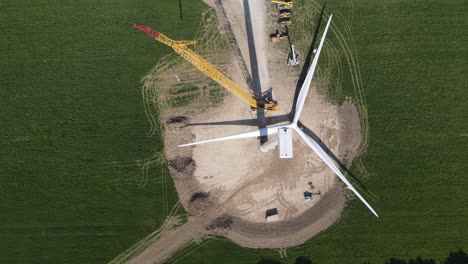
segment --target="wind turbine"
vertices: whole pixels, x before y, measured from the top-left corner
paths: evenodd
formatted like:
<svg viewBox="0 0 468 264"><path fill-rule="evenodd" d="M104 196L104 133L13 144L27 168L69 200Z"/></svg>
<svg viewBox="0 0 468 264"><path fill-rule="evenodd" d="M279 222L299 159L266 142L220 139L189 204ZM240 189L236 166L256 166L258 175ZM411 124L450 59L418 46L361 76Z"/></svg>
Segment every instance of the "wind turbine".
<svg viewBox="0 0 468 264"><path fill-rule="evenodd" d="M327 154L315 140L303 132L303 128L298 125L299 120L313 77L325 39L328 30L332 19L333 13L329 18L315 56L301 88L297 99L294 118L290 124L263 128L253 131L206 140L185 144L179 145L179 147L185 147L189 146L228 140L247 138L264 136L278 133L280 137L278 137L280 152L280 158L292 158L292 137L288 136L293 129L306 143L328 166L346 185L368 208L377 218L379 215L351 184L346 178ZM286 146L282 148L291 150L291 154L287 152L281 153L282 146Z"/></svg>

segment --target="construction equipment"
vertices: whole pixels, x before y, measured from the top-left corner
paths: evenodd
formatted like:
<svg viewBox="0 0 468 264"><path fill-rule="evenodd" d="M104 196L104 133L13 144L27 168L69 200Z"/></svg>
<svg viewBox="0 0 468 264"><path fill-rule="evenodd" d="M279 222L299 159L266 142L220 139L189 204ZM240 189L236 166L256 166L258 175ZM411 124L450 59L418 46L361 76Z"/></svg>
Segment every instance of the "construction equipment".
<svg viewBox="0 0 468 264"><path fill-rule="evenodd" d="M285 32L281 32L280 34L279 30L276 30L276 33L270 34L270 40L274 43L278 42L286 38L289 35Z"/></svg>
<svg viewBox="0 0 468 264"><path fill-rule="evenodd" d="M288 65L293 65L291 66L296 67L298 66L300 62L299 59L299 55L295 52L294 45L290 45L291 51L289 54L288 59Z"/></svg>
<svg viewBox="0 0 468 264"><path fill-rule="evenodd" d="M280 17L278 20L278 24L289 25L291 24L291 21L289 17Z"/></svg>
<svg viewBox="0 0 468 264"><path fill-rule="evenodd" d="M289 26L285 25L286 32L290 48L290 52L288 56L288 60L287 64L290 65L294 66L292 67L296 67L298 66L300 62L299 60L299 56L296 52L294 46L291 41L291 39L289 33L288 27Z"/></svg>
<svg viewBox="0 0 468 264"><path fill-rule="evenodd" d="M274 100L269 101L264 99L260 96L252 96L243 90L226 76L207 61L187 47L186 45L195 44L195 41L177 41L172 39L157 31L145 26L139 25L134 25L134 27L143 31L156 40L171 47L177 53L206 75L228 90L235 95L239 97L254 109L262 109L270 111L277 111L279 108Z"/></svg>
<svg viewBox="0 0 468 264"><path fill-rule="evenodd" d="M282 9L279 11L280 17L290 17L291 13L290 9Z"/></svg>
<svg viewBox="0 0 468 264"><path fill-rule="evenodd" d="M278 6L278 8L291 8L293 5L293 1L291 0L271 0L271 2L277 4Z"/></svg>

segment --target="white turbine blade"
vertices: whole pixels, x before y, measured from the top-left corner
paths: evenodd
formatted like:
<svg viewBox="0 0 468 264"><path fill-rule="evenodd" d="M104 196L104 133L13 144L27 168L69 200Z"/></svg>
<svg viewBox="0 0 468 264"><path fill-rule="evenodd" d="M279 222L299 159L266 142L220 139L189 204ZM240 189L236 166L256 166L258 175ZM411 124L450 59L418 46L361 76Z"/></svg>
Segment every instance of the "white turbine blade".
<svg viewBox="0 0 468 264"><path fill-rule="evenodd" d="M332 19L333 14L331 14L328 21L321 39L319 46L315 55L313 61L307 74L304 82L302 86L297 100L294 119L293 118L293 123L297 123L298 120L301 113L308 93L318 61L326 36L328 30Z"/></svg>
<svg viewBox="0 0 468 264"><path fill-rule="evenodd" d="M226 136L223 137L206 140L190 143L179 145L177 146L181 147L185 147L189 146L202 144L215 142L222 141L245 138L253 137L257 137L269 135L277 132L278 128L285 127L289 126L290 125L285 125L283 126L278 126L259 129L254 131L246 132L238 134Z"/></svg>
<svg viewBox="0 0 468 264"><path fill-rule="evenodd" d="M300 127L295 127L296 132L300 135L318 156L332 169L335 173L347 186L369 209L377 218L379 216L378 215L375 211L369 204L358 192L345 177L338 168L332 160L324 150L315 141L302 131Z"/></svg>

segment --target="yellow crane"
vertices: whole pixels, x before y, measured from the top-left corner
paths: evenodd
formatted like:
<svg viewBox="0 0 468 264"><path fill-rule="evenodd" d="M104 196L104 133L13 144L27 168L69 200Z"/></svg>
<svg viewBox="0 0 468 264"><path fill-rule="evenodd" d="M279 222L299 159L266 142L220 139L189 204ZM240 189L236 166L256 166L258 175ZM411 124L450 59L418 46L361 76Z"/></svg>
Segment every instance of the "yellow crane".
<svg viewBox="0 0 468 264"><path fill-rule="evenodd" d="M145 26L139 25L134 25L134 27L143 31L156 40L171 47L177 53L206 75L231 92L235 95L239 97L255 109L263 109L271 111L276 111L279 109L275 101L267 101L261 98L251 96L251 95L243 90L226 76L207 61L187 47L186 45L195 44L195 41L177 41L172 39L157 31Z"/></svg>
<svg viewBox="0 0 468 264"><path fill-rule="evenodd" d="M286 7L289 8L293 6L293 1L291 0L271 0L271 2L279 5L282 5L282 7Z"/></svg>

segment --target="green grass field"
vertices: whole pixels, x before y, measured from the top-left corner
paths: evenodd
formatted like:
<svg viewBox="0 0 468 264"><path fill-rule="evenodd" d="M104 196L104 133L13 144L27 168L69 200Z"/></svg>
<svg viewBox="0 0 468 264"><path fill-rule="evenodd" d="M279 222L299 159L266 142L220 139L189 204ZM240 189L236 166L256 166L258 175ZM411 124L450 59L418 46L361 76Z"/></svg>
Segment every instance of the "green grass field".
<svg viewBox="0 0 468 264"><path fill-rule="evenodd" d="M184 0L183 24L179 17L178 1L170 0L152 2L144 1L88 1L23 0L19 1L1 1L0 6L0 128L0 263L104 263L113 258L157 228L177 199L172 183L164 172L166 168L157 161L163 147L160 136L147 137L150 124L146 119L141 94L141 79L170 48L158 44L142 32L133 28L133 23L140 23L171 34L173 38L188 39L194 38L203 11L208 7L198 0Z"/></svg>
<svg viewBox="0 0 468 264"><path fill-rule="evenodd" d="M367 177L361 179L369 191L366 195L381 217L377 219L357 200L352 201L345 211L341 221L328 230L301 246L287 250L287 257L282 259L276 251L243 249L224 239L210 238L200 245L194 244L180 251L169 263L257 263L261 256L270 256L278 259L283 263L294 263L297 256L310 256L313 263L383 263L391 257L410 258L421 256L439 261L446 257L449 251L468 247L468 201L466 192L468 168L468 116L467 63L466 4L461 0L439 1L376 1L365 0L361 1L336 1L328 3L327 11L335 13L334 24L344 31L348 24L356 47L365 95L365 108L368 113L370 139L367 151L361 160L367 171ZM347 60L343 57L341 62L343 69L342 86L339 92L330 91L333 97L356 96ZM338 37L330 34L329 39L334 46L339 48ZM361 171L356 164L352 171ZM304 1L296 1L299 8Z"/></svg>
<svg viewBox="0 0 468 264"><path fill-rule="evenodd" d="M176 39L193 39L206 6L200 0L184 0L183 24L179 18L178 0L154 1L25 1L0 2L0 112L0 263L105 263L124 251L158 227L177 199L173 186L157 159L162 151L161 137L147 135L150 125L145 116L141 93L141 79L170 49L156 43L132 27L133 23L142 23L166 33ZM287 250L287 257L279 260L283 263L293 263L298 255L310 256L314 263L382 263L390 257L408 258L419 256L440 260L459 247L468 250L468 203L464 189L467 184L468 136L467 81L466 8L462 0L432 1L377 1L328 2L327 12L335 12L334 24L344 31L348 24L356 47L366 100L361 101L368 114L370 139L367 151L361 160L368 174L362 180L369 191L366 195L382 217L375 219L359 201L352 201L338 224L301 246ZM169 263L255 263L263 256L280 257L276 251L243 249L224 239L210 237L205 242L182 249ZM347 60L342 52L340 85L328 93L338 101L346 96L357 96ZM339 37L329 34L329 41L339 50ZM357 162L352 171L362 171ZM300 7L306 0L299 0L294 4Z"/></svg>

